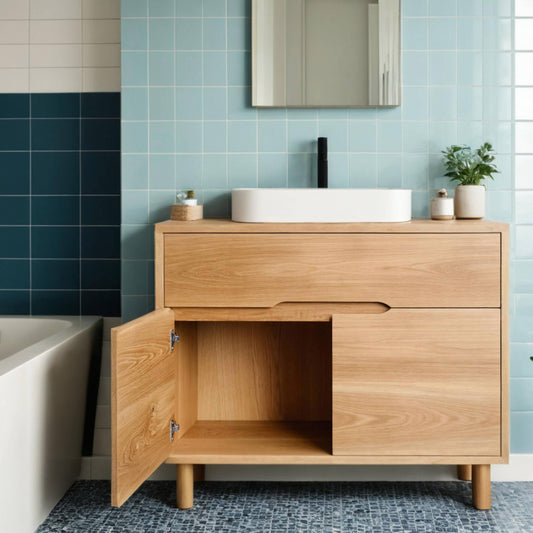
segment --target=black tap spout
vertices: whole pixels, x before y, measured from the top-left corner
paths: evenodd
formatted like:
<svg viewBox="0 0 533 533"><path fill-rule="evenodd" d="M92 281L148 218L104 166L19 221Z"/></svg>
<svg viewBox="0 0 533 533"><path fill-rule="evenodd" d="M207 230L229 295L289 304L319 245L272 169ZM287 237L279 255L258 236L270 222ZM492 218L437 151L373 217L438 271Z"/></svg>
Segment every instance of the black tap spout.
<svg viewBox="0 0 533 533"><path fill-rule="evenodd" d="M317 172L317 182L318 188L328 188L328 156L327 137L318 137L318 149Z"/></svg>

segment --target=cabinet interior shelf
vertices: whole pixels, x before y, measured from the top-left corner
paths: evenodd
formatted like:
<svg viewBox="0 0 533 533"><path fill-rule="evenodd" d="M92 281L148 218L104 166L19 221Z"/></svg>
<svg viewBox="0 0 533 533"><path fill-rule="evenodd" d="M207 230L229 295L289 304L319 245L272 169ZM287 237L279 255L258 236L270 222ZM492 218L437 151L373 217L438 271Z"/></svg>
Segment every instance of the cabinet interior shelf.
<svg viewBox="0 0 533 533"><path fill-rule="evenodd" d="M326 463L331 457L331 422L327 421L284 422L272 421L197 421L177 443L166 463L189 463L194 462L209 464L266 464L293 464Z"/></svg>
<svg viewBox="0 0 533 533"><path fill-rule="evenodd" d="M379 455L332 455L332 429L330 421L197 421L177 442L166 462L170 464L237 464L338 465L364 465L387 464L393 465L410 464L456 464L457 462L466 464L501 463L506 461L500 457L479 455L451 456L449 461L442 456L426 455Z"/></svg>

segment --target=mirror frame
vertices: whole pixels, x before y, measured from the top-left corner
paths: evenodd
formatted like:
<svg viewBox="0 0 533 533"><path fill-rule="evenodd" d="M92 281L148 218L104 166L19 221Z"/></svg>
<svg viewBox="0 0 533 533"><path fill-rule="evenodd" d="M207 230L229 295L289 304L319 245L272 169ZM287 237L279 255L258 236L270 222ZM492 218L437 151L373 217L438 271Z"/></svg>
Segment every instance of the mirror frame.
<svg viewBox="0 0 533 533"><path fill-rule="evenodd" d="M257 103L257 70L258 66L256 56L258 47L257 38L257 27L258 23L257 16L257 3L270 0L251 0L251 60L252 82L251 88L252 96L252 107L260 109L318 109L322 108L327 109L391 109L401 107L403 98L402 61L402 0L398 0L399 11L398 48L398 104L374 105L348 105L344 104L338 105L322 105L318 104L314 105L261 105Z"/></svg>

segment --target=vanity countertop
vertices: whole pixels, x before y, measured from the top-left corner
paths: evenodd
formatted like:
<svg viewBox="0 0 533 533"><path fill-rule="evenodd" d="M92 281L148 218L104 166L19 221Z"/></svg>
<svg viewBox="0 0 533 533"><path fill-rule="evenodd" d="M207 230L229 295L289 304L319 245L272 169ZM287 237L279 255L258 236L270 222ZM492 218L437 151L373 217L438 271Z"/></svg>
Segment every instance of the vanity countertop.
<svg viewBox="0 0 533 533"><path fill-rule="evenodd" d="M466 220L436 221L428 219L414 219L408 222L382 223L246 223L234 222L229 219L204 219L200 220L183 222L170 220L155 224L155 230L157 234L166 233L479 233L508 232L508 224L486 220Z"/></svg>

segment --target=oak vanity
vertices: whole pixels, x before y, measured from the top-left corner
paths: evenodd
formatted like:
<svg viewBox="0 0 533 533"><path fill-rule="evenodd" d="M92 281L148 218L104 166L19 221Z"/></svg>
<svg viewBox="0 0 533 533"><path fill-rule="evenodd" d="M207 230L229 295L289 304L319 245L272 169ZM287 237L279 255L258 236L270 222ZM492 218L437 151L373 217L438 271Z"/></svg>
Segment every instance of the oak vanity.
<svg viewBox="0 0 533 533"><path fill-rule="evenodd" d="M112 504L119 507L162 462L177 464L177 501L180 508L192 507L194 464L328 464L347 465L454 464L464 480L472 473L473 505L480 509L490 508L490 464L508 462L508 225L486 221L413 221L405 223L315 224L242 224L219 219L190 222L164 222L155 226L156 311L112 330Z"/></svg>

